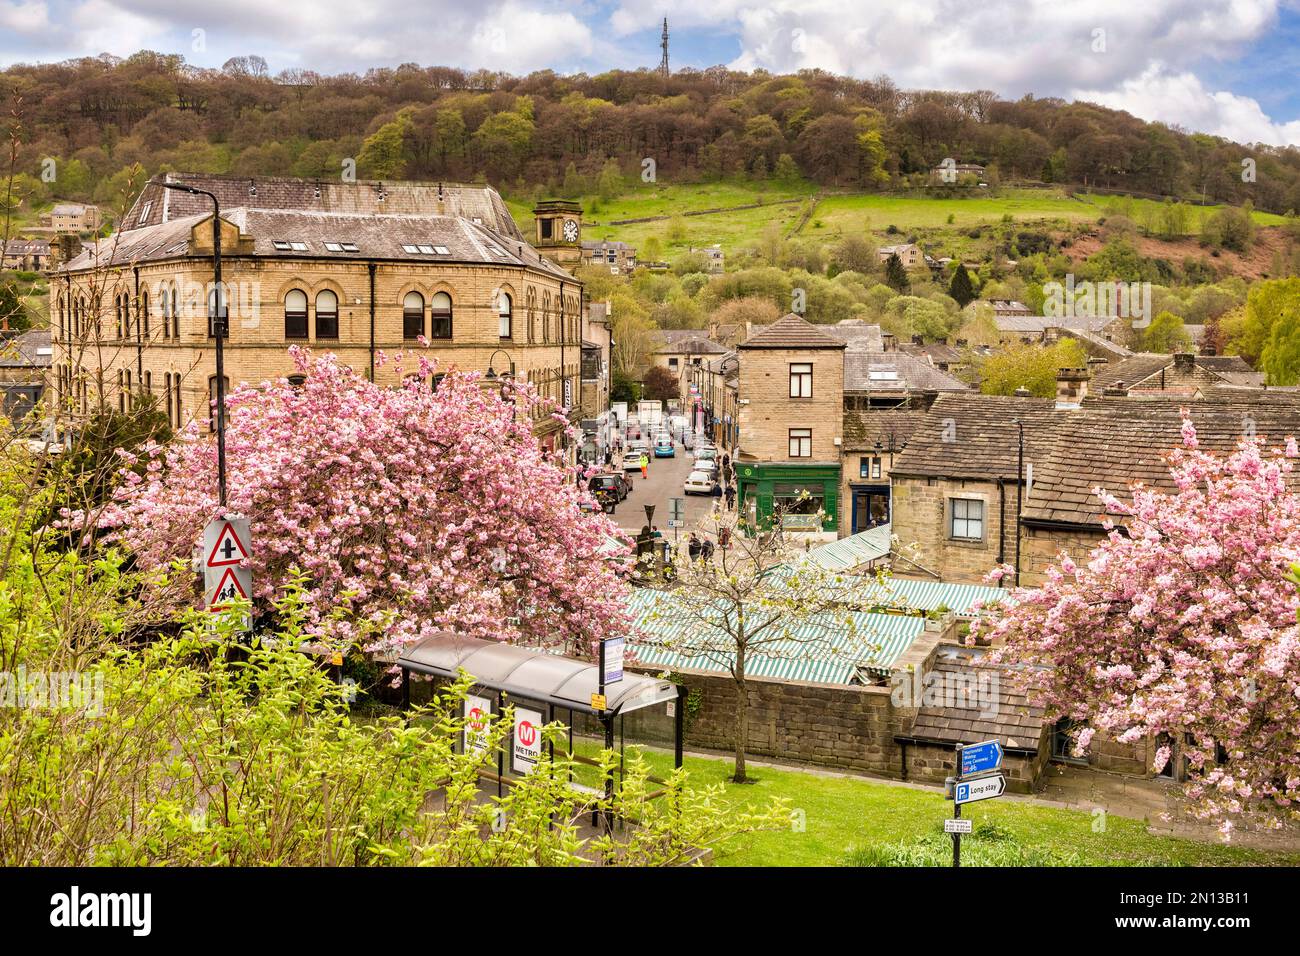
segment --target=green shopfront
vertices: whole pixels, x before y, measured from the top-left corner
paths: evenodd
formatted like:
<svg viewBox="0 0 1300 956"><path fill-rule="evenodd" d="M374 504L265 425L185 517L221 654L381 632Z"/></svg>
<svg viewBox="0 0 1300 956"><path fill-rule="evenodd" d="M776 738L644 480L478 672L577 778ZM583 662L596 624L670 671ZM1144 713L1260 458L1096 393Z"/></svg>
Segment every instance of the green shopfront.
<svg viewBox="0 0 1300 956"><path fill-rule="evenodd" d="M736 462L739 510L751 527L767 527L776 508L781 508L784 514L784 529L798 531L837 531L839 518L838 511L841 473L839 464L802 464L746 462ZM817 512L823 512L819 527Z"/></svg>

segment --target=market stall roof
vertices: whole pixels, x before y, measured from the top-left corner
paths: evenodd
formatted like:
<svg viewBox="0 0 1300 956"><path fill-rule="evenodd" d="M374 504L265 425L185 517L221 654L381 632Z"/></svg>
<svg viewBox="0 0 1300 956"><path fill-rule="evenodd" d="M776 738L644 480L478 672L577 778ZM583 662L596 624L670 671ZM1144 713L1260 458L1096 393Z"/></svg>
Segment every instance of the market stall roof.
<svg viewBox="0 0 1300 956"><path fill-rule="evenodd" d="M470 674L479 686L530 700L547 702L557 706L588 713L600 713L591 708L591 696L599 691L597 664L543 651L441 631L407 647L398 660L398 667L414 672L455 679L462 670ZM671 682L625 671L622 681L606 686L607 707L605 713L622 714L678 698L678 687Z"/></svg>

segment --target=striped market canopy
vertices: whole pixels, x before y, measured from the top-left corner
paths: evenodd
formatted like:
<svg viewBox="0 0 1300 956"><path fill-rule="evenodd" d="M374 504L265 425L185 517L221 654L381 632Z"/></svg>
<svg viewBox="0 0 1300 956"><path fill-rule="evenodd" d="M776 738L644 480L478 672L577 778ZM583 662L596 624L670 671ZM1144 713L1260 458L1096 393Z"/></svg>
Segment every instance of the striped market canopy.
<svg viewBox="0 0 1300 956"><path fill-rule="evenodd" d="M849 571L865 563L888 556L892 546L891 526L886 524L835 541L812 550L808 556L813 562L830 571Z"/></svg>
<svg viewBox="0 0 1300 956"><path fill-rule="evenodd" d="M753 676L843 685L867 683L873 677L887 673L925 627L921 617L861 612L848 612L800 623L788 630L788 639L772 642L752 651L746 660L746 674ZM638 663L670 670L685 668L726 674L734 662L734 656L725 652L726 638L710 640L699 632L703 625L679 611L673 592L646 588L633 590L627 606L633 620L632 645Z"/></svg>

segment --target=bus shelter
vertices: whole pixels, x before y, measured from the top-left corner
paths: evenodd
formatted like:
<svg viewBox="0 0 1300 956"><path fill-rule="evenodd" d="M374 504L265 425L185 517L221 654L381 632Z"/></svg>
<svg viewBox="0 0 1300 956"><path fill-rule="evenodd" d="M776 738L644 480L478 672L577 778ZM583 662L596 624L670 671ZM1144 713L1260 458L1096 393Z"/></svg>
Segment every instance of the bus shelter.
<svg viewBox="0 0 1300 956"><path fill-rule="evenodd" d="M569 756L577 763L598 767L598 762L575 751L575 733L603 741L603 748L624 753L628 721L649 718L670 723L675 768L682 765L685 700L686 688L668 681L626 671L620 681L604 686L605 708L592 707L592 697L601 691L599 668L595 663L538 650L441 631L407 647L396 663L402 672L404 706L410 707L410 674L421 674L451 681L459 678L462 670L475 681L463 705L468 728L457 746L463 748L476 747L477 739L472 730L476 714L503 715L508 706L514 706L514 723L505 746L497 752L497 773L482 772L496 784L499 795L509 783L528 774L540 756L543 744L538 727L560 720L568 729ZM606 780L606 794L612 795L613 780ZM554 742L545 744L554 757Z"/></svg>

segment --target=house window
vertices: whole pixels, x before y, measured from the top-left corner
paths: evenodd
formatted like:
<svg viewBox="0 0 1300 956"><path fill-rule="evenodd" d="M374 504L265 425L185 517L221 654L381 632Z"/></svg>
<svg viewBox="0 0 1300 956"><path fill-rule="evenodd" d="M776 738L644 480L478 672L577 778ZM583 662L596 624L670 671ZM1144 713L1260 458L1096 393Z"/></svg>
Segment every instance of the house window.
<svg viewBox="0 0 1300 956"><path fill-rule="evenodd" d="M307 295L302 290L290 290L285 299L285 338L308 339Z"/></svg>
<svg viewBox="0 0 1300 956"><path fill-rule="evenodd" d="M789 367L790 383L790 398L812 398L812 363L791 363Z"/></svg>
<svg viewBox="0 0 1300 956"><path fill-rule="evenodd" d="M781 527L785 529L815 531L820 527L825 510L825 494L820 486L806 487L794 484L776 483L773 487L773 503L775 511L779 514Z"/></svg>
<svg viewBox="0 0 1300 956"><path fill-rule="evenodd" d="M171 311L172 333L173 337L179 339L180 326L179 319L179 294L177 289L173 286L171 290ZM178 425L180 416L179 407L178 405Z"/></svg>
<svg viewBox="0 0 1300 956"><path fill-rule="evenodd" d="M789 458L807 458L812 456L811 444L812 438L812 429L789 429Z"/></svg>
<svg viewBox="0 0 1300 956"><path fill-rule="evenodd" d="M882 459L877 456L864 456L860 458L860 478L880 479L882 474Z"/></svg>
<svg viewBox="0 0 1300 956"><path fill-rule="evenodd" d="M431 328L430 337L436 339L451 339L453 335L453 303L450 295L445 292L434 293L431 299Z"/></svg>
<svg viewBox="0 0 1300 956"><path fill-rule="evenodd" d="M424 334L424 299L420 293L412 291L407 293L403 302L403 335L405 339L416 339Z"/></svg>
<svg viewBox="0 0 1300 956"><path fill-rule="evenodd" d="M678 368L678 357L668 357L668 366L670 369L677 370Z"/></svg>
<svg viewBox="0 0 1300 956"><path fill-rule="evenodd" d="M150 335L150 330L149 299L147 291L142 291L139 306L139 318L143 338L148 339Z"/></svg>
<svg viewBox="0 0 1300 956"><path fill-rule="evenodd" d="M173 373L173 386L176 423L178 427L183 424L183 396L181 388L181 378L179 373Z"/></svg>
<svg viewBox="0 0 1300 956"><path fill-rule="evenodd" d="M955 539L974 540L984 540L984 502L979 499L950 499L951 509L951 519L950 536Z"/></svg>
<svg viewBox="0 0 1300 956"><path fill-rule="evenodd" d="M318 295L316 301L316 338L321 339L338 339L339 333L338 299L336 294L329 290L322 290Z"/></svg>
<svg viewBox="0 0 1300 956"><path fill-rule="evenodd" d="M171 334L170 313L170 297L167 287L164 286L160 291L160 311L163 322L163 326L164 338L169 338Z"/></svg>
<svg viewBox="0 0 1300 956"><path fill-rule="evenodd" d="M507 293L499 293L498 301L499 321L499 337L503 339L512 338L512 297Z"/></svg>

